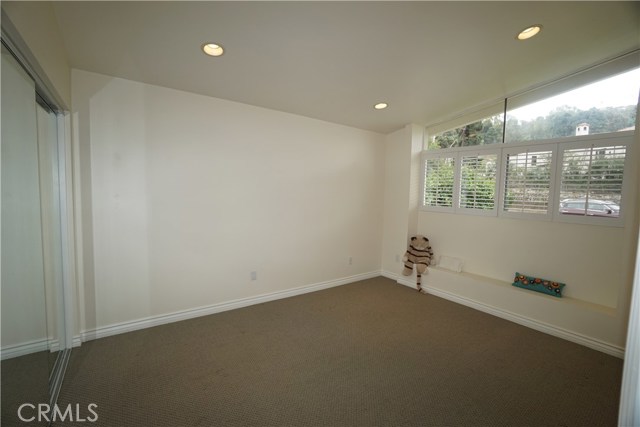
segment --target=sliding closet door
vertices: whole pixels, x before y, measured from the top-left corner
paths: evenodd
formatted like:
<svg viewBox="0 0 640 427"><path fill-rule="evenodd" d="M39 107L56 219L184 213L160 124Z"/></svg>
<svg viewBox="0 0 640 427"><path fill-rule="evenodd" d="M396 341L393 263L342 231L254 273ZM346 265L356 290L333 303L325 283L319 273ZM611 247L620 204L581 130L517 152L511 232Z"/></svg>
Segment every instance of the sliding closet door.
<svg viewBox="0 0 640 427"><path fill-rule="evenodd" d="M57 135L57 116L43 105L36 105L36 112L38 131L38 142L42 228L43 258L47 333L47 347L49 351L48 363L49 371L52 375L62 351L66 346L64 328L63 273L60 196L59 163Z"/></svg>
<svg viewBox="0 0 640 427"><path fill-rule="evenodd" d="M16 418L19 405L26 402L49 402L49 358L42 229L39 160L35 92L34 83L9 54L2 52L1 84L2 112L1 135L2 139L1 156L1 297L2 393L2 425L12 425Z"/></svg>

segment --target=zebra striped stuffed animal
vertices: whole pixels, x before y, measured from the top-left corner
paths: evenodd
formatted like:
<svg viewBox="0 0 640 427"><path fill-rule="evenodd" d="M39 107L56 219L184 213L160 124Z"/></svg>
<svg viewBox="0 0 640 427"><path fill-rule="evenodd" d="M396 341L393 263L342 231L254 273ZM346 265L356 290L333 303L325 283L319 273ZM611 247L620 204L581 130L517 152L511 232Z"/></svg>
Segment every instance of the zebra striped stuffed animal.
<svg viewBox="0 0 640 427"><path fill-rule="evenodd" d="M416 283L417 281L417 289L420 293L422 291L421 282L421 276L430 264L433 254L428 238L421 235L417 235L411 238L409 248L403 257L404 267L402 274L408 276L412 274L414 265L415 265L417 274Z"/></svg>

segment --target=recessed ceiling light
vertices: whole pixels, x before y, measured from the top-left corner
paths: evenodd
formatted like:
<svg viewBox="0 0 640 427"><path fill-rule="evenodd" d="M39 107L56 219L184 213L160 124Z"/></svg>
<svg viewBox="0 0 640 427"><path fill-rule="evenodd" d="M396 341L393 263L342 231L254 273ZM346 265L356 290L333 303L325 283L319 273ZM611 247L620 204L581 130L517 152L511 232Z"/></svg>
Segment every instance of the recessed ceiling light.
<svg viewBox="0 0 640 427"><path fill-rule="evenodd" d="M528 27L519 32L517 36L515 37L519 40L525 40L530 38L534 36L540 32L542 28L542 25L537 24Z"/></svg>
<svg viewBox="0 0 640 427"><path fill-rule="evenodd" d="M204 53L210 56L215 56L213 57L221 56L224 52L224 51L223 47L217 44L211 43L207 43L202 46L202 51L203 49Z"/></svg>
<svg viewBox="0 0 640 427"><path fill-rule="evenodd" d="M374 105L374 109L379 110L380 110L384 109L388 107L388 104L386 103L382 102Z"/></svg>

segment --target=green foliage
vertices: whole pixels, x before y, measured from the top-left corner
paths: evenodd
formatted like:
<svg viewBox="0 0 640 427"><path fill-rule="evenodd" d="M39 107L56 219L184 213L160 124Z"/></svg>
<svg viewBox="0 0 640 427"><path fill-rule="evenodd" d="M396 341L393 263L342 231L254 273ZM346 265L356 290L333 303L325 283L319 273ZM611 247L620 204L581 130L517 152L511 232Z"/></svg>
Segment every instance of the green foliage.
<svg viewBox="0 0 640 427"><path fill-rule="evenodd" d="M507 114L505 137L505 142L513 142L550 139L575 135L575 128L582 123L589 123L591 134L614 132L634 126L636 118L636 105L619 107L593 108L586 110L580 110L574 107L563 106L553 110L546 116L527 121L518 120L514 117ZM502 142L503 126L502 115L497 115L436 135L429 141L428 149L436 149L492 144Z"/></svg>
<svg viewBox="0 0 640 427"><path fill-rule="evenodd" d="M461 168L462 180L460 199L461 207L489 210L494 208L496 169L496 164L494 160L488 160L479 156L472 161L463 163ZM448 159L432 159L428 164L425 179L425 206L432 206L449 207L453 206L454 170L454 163Z"/></svg>
<svg viewBox="0 0 640 427"><path fill-rule="evenodd" d="M434 137L429 144L429 149L439 149L466 146L484 145L489 144L498 143L502 141L503 126L502 115L491 117L445 132Z"/></svg>
<svg viewBox="0 0 640 427"><path fill-rule="evenodd" d="M426 206L430 206L451 207L453 202L454 170L454 163L449 159L433 159L433 161L429 162L426 170L425 183L425 188L424 201Z"/></svg>
<svg viewBox="0 0 640 427"><path fill-rule="evenodd" d="M547 116L538 118L528 121L520 121L508 115L505 136L506 142L514 142L557 138L575 135L576 127L582 123L588 123L592 134L615 132L634 126L636 117L636 105L620 107L609 107L601 109L593 108L586 110L580 110L574 107L563 106L551 111Z"/></svg>
<svg viewBox="0 0 640 427"><path fill-rule="evenodd" d="M481 157L473 159L476 161L463 163L461 169L462 181L460 197L460 207L489 210L494 208L495 187L496 171L495 162L489 161Z"/></svg>

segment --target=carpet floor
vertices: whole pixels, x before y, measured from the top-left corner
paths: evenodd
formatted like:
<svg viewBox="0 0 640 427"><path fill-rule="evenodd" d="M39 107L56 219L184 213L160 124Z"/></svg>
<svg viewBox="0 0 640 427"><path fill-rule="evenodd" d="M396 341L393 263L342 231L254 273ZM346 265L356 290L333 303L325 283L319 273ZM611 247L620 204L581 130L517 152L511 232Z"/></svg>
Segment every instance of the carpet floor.
<svg viewBox="0 0 640 427"><path fill-rule="evenodd" d="M431 295L424 295L385 278L380 277L317 292L87 342L73 351L58 405L79 404L87 417L87 404L97 404L98 421L84 425L121 427L244 426L616 426L623 360L601 353ZM77 424L57 421L56 426Z"/></svg>
<svg viewBox="0 0 640 427"><path fill-rule="evenodd" d="M49 403L49 379L50 371L55 360L53 356L57 355L48 351L42 351L18 357L0 361L1 407L0 425L4 427L47 426L47 422L37 422L37 420L27 423L19 419L18 414L19 407L25 403ZM34 412L27 408L24 412L24 417L29 419Z"/></svg>

